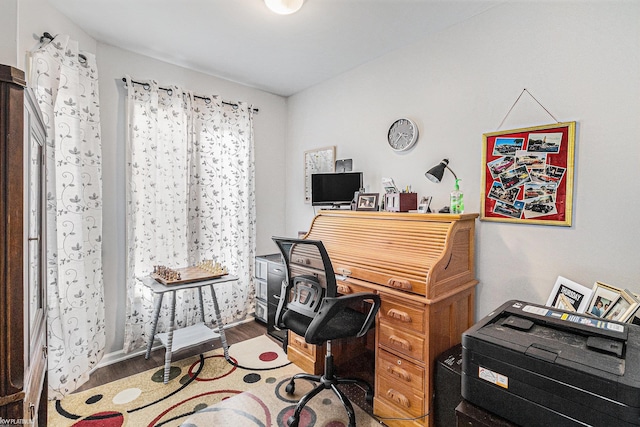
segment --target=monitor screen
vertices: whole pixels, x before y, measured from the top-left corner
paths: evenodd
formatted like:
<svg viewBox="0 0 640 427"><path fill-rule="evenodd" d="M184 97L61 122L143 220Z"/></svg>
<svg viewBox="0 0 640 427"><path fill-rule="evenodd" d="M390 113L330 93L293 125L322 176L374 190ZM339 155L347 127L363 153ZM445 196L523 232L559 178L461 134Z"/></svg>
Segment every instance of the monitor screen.
<svg viewBox="0 0 640 427"><path fill-rule="evenodd" d="M354 193L360 190L362 186L362 172L348 172L344 173L326 173L312 174L311 181L312 205L316 206L331 205L343 205L350 204L354 197Z"/></svg>

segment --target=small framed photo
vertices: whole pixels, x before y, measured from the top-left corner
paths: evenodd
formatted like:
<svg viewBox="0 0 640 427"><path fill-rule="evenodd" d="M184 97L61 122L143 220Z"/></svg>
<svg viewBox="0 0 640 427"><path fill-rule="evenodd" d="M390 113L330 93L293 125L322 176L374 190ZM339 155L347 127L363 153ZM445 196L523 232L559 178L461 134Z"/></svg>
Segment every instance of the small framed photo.
<svg viewBox="0 0 640 427"><path fill-rule="evenodd" d="M358 196L356 206L356 211L378 211L378 203L379 193L360 193Z"/></svg>
<svg viewBox="0 0 640 427"><path fill-rule="evenodd" d="M639 302L634 296L632 292L628 290L622 290L620 293L620 298L613 304L609 308L604 314L603 317L608 320L623 322L627 321L635 312L638 306Z"/></svg>
<svg viewBox="0 0 640 427"><path fill-rule="evenodd" d="M621 295L622 289L600 282L596 282L592 289L592 298L589 306L588 313L597 317L603 317L607 310L617 302Z"/></svg>
<svg viewBox="0 0 640 427"><path fill-rule="evenodd" d="M546 303L547 306L569 311L580 313L584 313L589 306L592 294L592 289L577 283L559 275Z"/></svg>
<svg viewBox="0 0 640 427"><path fill-rule="evenodd" d="M431 212L430 207L430 205L432 198L431 196L427 196L423 197L418 205L418 209L417 209L419 213L429 213Z"/></svg>

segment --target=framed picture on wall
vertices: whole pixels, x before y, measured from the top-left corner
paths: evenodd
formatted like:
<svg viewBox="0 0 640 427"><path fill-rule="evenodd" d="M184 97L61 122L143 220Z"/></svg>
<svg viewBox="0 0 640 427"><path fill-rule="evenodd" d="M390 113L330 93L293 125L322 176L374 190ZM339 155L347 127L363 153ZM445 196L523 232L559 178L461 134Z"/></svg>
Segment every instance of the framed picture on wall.
<svg viewBox="0 0 640 427"><path fill-rule="evenodd" d="M570 226L572 219L572 204L576 121L539 126L483 134L483 142L481 204L480 220L550 225Z"/></svg>
<svg viewBox="0 0 640 427"><path fill-rule="evenodd" d="M336 146L331 146L312 150L305 151L304 156L304 169L305 203L311 203L311 175L317 173L335 172L335 156Z"/></svg>

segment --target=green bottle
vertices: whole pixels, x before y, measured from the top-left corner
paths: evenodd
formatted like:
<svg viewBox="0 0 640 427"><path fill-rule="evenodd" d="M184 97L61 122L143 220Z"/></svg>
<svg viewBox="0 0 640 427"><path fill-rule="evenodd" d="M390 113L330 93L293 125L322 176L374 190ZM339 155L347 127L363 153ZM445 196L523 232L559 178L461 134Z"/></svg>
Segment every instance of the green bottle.
<svg viewBox="0 0 640 427"><path fill-rule="evenodd" d="M464 205L463 194L459 188L459 183L460 179L455 179L455 186L454 190L450 193L450 213L455 214L460 214L464 213Z"/></svg>

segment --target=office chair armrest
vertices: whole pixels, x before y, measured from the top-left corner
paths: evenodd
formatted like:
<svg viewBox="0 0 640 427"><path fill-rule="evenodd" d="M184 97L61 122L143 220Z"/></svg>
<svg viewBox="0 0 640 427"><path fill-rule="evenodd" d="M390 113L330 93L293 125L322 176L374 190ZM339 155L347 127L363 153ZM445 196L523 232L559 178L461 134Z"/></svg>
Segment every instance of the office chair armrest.
<svg viewBox="0 0 640 427"><path fill-rule="evenodd" d="M282 323L282 319L283 315L286 311L286 309L288 302L288 296L290 291L292 287L285 278L281 283L281 289L275 318L274 323L275 326L282 329L286 329L286 326Z"/></svg>
<svg viewBox="0 0 640 427"><path fill-rule="evenodd" d="M379 295L371 293L360 292L355 294L345 295L334 297L325 297L320 308L317 316L313 319L306 332L305 337L312 337L317 335L319 330L323 328L338 312L345 310L349 305L360 302L371 301L372 304L365 320L356 336L359 337L365 335L370 328L380 307L381 301ZM311 343L314 340L306 340Z"/></svg>

